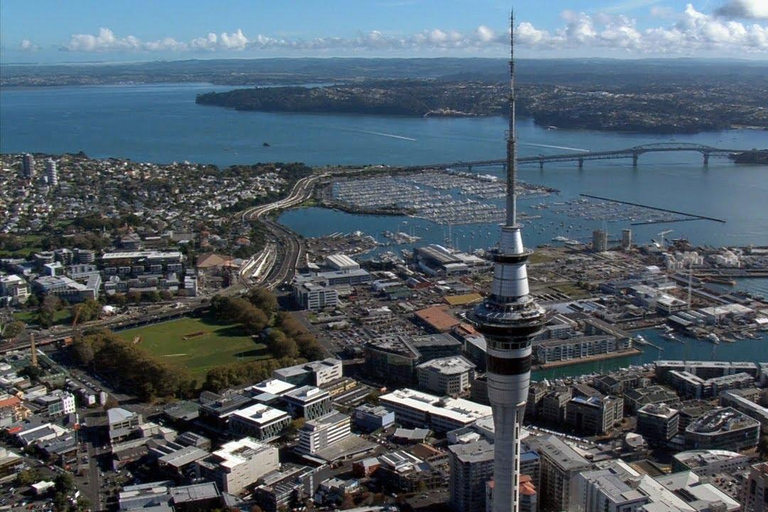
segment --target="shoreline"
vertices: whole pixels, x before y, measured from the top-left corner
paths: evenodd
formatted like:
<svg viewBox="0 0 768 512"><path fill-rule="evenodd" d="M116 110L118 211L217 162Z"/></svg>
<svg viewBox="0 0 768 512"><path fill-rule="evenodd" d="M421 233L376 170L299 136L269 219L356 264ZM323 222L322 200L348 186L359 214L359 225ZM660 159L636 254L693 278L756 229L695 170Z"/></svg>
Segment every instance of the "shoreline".
<svg viewBox="0 0 768 512"><path fill-rule="evenodd" d="M546 370L568 366L606 360L635 356L643 354L643 351L637 348L633 348L629 350L621 352L616 352L605 354L600 354L583 358L567 360L565 361L556 361L533 366L532 371Z"/></svg>

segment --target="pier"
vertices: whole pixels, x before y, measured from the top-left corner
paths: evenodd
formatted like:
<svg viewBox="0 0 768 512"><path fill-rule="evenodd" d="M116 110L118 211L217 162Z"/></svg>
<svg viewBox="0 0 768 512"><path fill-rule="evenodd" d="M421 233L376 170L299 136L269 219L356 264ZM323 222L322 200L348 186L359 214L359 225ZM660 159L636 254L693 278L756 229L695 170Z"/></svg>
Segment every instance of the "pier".
<svg viewBox="0 0 768 512"><path fill-rule="evenodd" d="M595 199L643 208L668 213L685 216L690 218L690 220L707 220L722 223L726 223L725 220L712 217L703 216L664 208L650 206L632 202L617 200L609 198L586 194L580 194L580 196Z"/></svg>

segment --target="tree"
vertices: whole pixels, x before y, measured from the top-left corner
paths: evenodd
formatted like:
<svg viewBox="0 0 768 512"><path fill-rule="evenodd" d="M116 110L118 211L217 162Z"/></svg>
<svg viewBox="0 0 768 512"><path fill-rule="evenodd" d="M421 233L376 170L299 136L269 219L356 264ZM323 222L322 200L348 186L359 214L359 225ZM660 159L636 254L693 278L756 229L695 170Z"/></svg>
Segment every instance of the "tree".
<svg viewBox="0 0 768 512"><path fill-rule="evenodd" d="M343 496L342 501L340 507L341 510L348 510L356 507L355 506L354 500L351 494L347 493Z"/></svg>
<svg viewBox="0 0 768 512"><path fill-rule="evenodd" d="M140 304L142 299L142 293L138 291L132 290L126 294L126 296L127 300L135 304Z"/></svg>
<svg viewBox="0 0 768 512"><path fill-rule="evenodd" d="M77 315L78 323L87 322L98 318L101 312L102 307L100 303L93 299L88 299L80 304L70 307L70 314L74 319Z"/></svg>
<svg viewBox="0 0 768 512"><path fill-rule="evenodd" d="M74 480L72 474L67 472L58 474L54 481L56 491L62 493L70 493L74 488Z"/></svg>
<svg viewBox="0 0 768 512"><path fill-rule="evenodd" d="M0 333L0 338L2 338L10 340L24 332L25 326L24 322L18 321L12 321L4 326L4 327Z"/></svg>
<svg viewBox="0 0 768 512"><path fill-rule="evenodd" d="M116 293L112 295L111 295L108 300L113 304L117 306L123 306L127 303L127 299L125 294L120 293Z"/></svg>
<svg viewBox="0 0 768 512"><path fill-rule="evenodd" d="M163 301L169 301L173 299L173 295L167 290L164 290L160 291L160 296Z"/></svg>
<svg viewBox="0 0 768 512"><path fill-rule="evenodd" d="M81 337L79 337L74 340L72 348L76 361L83 366L90 366L94 360L94 350L91 342Z"/></svg>
<svg viewBox="0 0 768 512"><path fill-rule="evenodd" d="M161 301L161 297L158 291L149 291L149 292L145 292L142 294L142 298L147 301L150 302L154 303L159 302Z"/></svg>
<svg viewBox="0 0 768 512"><path fill-rule="evenodd" d="M298 347L295 341L287 337L282 331L272 328L267 338L267 344L271 353L277 358L281 358L285 357L294 358L299 355Z"/></svg>
<svg viewBox="0 0 768 512"><path fill-rule="evenodd" d="M25 306L28 308L36 308L39 306L40 302L38 296L35 294L30 294L26 302Z"/></svg>
<svg viewBox="0 0 768 512"><path fill-rule="evenodd" d="M253 335L260 333L268 325L269 320L266 314L260 309L248 303L238 305L240 308L238 319L247 333Z"/></svg>
<svg viewBox="0 0 768 512"><path fill-rule="evenodd" d="M39 307L37 317L37 321L42 327L47 328L54 324L56 312L61 308L61 301L54 295L46 295Z"/></svg>
<svg viewBox="0 0 768 512"><path fill-rule="evenodd" d="M38 469L28 469L17 473L16 479L17 485L22 486L28 486L41 480L42 476Z"/></svg>
<svg viewBox="0 0 768 512"><path fill-rule="evenodd" d="M276 297L270 291L265 288L253 288L248 294L248 300L255 306L263 311L266 315L270 317L276 313L278 309L278 303Z"/></svg>
<svg viewBox="0 0 768 512"><path fill-rule="evenodd" d="M293 420L288 426L286 430L286 436L292 436L296 435L301 428L305 425L306 421L305 417L300 417Z"/></svg>

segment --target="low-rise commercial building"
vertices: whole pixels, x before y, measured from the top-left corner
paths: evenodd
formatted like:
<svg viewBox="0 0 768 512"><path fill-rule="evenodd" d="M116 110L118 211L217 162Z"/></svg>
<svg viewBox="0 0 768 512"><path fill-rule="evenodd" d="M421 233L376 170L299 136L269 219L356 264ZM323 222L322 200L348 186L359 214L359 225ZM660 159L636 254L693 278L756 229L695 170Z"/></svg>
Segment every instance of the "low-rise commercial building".
<svg viewBox="0 0 768 512"><path fill-rule="evenodd" d="M302 417L307 420L311 420L325 415L331 412L331 398L328 392L313 386L304 386L293 390L285 394L282 399L288 412L294 417Z"/></svg>
<svg viewBox="0 0 768 512"><path fill-rule="evenodd" d="M304 426L298 431L299 441L295 451L304 454L313 455L347 438L351 435L350 425L351 421L350 416L336 411L334 411L329 414L306 422Z"/></svg>
<svg viewBox="0 0 768 512"><path fill-rule="evenodd" d="M715 449L727 449L738 451L756 447L759 441L760 423L752 418L732 408L717 408L703 415L688 426L685 432L685 443L687 448L692 449L710 450Z"/></svg>
<svg viewBox="0 0 768 512"><path fill-rule="evenodd" d="M446 432L467 426L482 418L492 416L491 408L468 400L434 396L429 394L405 388L380 397L380 403L389 410L394 411L397 422L409 426L428 428L436 432Z"/></svg>
<svg viewBox="0 0 768 512"><path fill-rule="evenodd" d="M237 494L247 487L257 482L259 478L279 468L278 448L258 442L254 439L246 437L242 439L224 444L220 449L214 452L208 457L197 462L201 477L216 483L217 487L223 491L232 494Z"/></svg>
<svg viewBox="0 0 768 512"><path fill-rule="evenodd" d="M469 390L471 381L474 376L475 365L465 358L460 356L453 356L442 358L434 359L421 364L416 367L419 387L426 390L444 395L456 396Z"/></svg>
<svg viewBox="0 0 768 512"><path fill-rule="evenodd" d="M369 404L363 404L354 409L353 417L356 427L364 431L371 432L394 425L395 419L395 413L380 405L376 406Z"/></svg>
<svg viewBox="0 0 768 512"><path fill-rule="evenodd" d="M293 366L274 370L273 375L276 379L298 386L309 385L321 387L343 377L343 366L341 360L333 358L327 358L327 359L315 361Z"/></svg>
<svg viewBox="0 0 768 512"><path fill-rule="evenodd" d="M678 453L673 456L672 463L672 472L690 471L702 476L721 473L735 474L738 470L742 469L749 465L751 458L750 456L727 450L692 450Z"/></svg>
<svg viewBox="0 0 768 512"><path fill-rule="evenodd" d="M246 408L235 411L229 418L228 427L230 432L237 437L250 437L262 441L266 441L274 439L282 435L287 428L291 423L291 416L285 412L263 404L255 404Z"/></svg>
<svg viewBox="0 0 768 512"><path fill-rule="evenodd" d="M566 423L582 433L593 435L602 434L612 429L614 423L620 421L623 417L623 398L610 396L602 397L594 396L590 397L577 396L570 399L566 405Z"/></svg>

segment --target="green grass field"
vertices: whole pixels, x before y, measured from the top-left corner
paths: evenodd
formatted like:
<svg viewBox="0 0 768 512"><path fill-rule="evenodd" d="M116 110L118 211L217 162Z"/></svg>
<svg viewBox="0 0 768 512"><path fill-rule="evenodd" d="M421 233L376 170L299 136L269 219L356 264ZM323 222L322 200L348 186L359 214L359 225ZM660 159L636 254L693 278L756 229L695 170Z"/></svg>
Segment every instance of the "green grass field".
<svg viewBox="0 0 768 512"><path fill-rule="evenodd" d="M195 377L204 377L208 370L216 366L237 362L244 362L263 359L269 359L271 355L264 344L255 342L252 338L244 334L238 325L221 325L209 322L205 319L189 318L180 319L124 331L118 333L124 340L131 341L137 336L142 336L138 346L163 361L188 368ZM193 335L200 332L203 335Z"/></svg>
<svg viewBox="0 0 768 512"><path fill-rule="evenodd" d="M28 325L36 324L37 312L36 310L28 310L26 311L18 311L13 314L16 319L24 322ZM69 309L63 309L58 311L54 315L54 324L59 325L66 325L72 323L72 318Z"/></svg>

